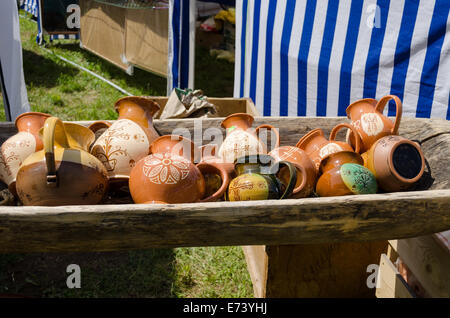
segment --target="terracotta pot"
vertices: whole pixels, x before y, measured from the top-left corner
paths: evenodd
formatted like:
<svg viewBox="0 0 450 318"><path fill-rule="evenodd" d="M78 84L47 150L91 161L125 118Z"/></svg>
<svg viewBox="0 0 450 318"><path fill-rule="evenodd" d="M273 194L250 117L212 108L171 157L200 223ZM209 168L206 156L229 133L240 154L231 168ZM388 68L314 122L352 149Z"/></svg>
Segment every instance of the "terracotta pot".
<svg viewBox="0 0 450 318"><path fill-rule="evenodd" d="M362 155L364 159L364 164L375 176L381 188L386 191L391 192L406 190L418 181L423 175L425 167L425 159L421 149L418 144L403 137L397 135L395 136L387 136L376 141L368 151Z"/></svg>
<svg viewBox="0 0 450 318"><path fill-rule="evenodd" d="M0 165L0 178L8 187L11 192L16 196L16 177L20 166L27 157L33 153L42 149L44 144L39 136L39 129L43 127L46 119L52 115L36 112L28 112L20 115L16 118L15 123L18 133L17 133L6 140L1 146Z"/></svg>
<svg viewBox="0 0 450 318"><path fill-rule="evenodd" d="M201 162L196 165L192 161L195 145L189 140L180 136L175 136L169 135L160 137L152 143L150 154L139 161L133 169L130 174L129 184L130 192L135 203L147 203L155 201L165 203L184 203L217 201L222 197L229 183L229 179L227 171L219 166L215 166L204 162ZM218 190L209 196L204 197L206 192L204 174L215 174L220 175L222 183Z"/></svg>
<svg viewBox="0 0 450 318"><path fill-rule="evenodd" d="M94 140L94 133L86 127L71 123L64 124L61 120L55 117L50 117L45 121L43 132L44 149L34 153L25 160L18 171L17 180L17 194L24 205L44 205L48 206L96 204L102 200L107 190L108 184L107 172L102 163L87 151L89 146Z"/></svg>
<svg viewBox="0 0 450 318"><path fill-rule="evenodd" d="M347 116L352 121L352 125L356 128L362 143L360 153L367 151L373 144L377 140L385 136L398 134L398 130L402 115L402 102L396 95L386 95L377 102L375 99L368 98L359 100L349 105L346 110ZM396 117L394 123L387 117L383 115L383 111L386 105L390 100L394 100L396 104ZM348 140L351 144L354 144L354 133L349 133Z"/></svg>
<svg viewBox="0 0 450 318"><path fill-rule="evenodd" d="M377 192L377 183L375 177L368 169L363 166L363 160L360 154L349 151L341 151L343 152L334 153L329 155L322 160L320 167L320 171L321 175L317 181L316 192L319 196L338 196L356 194L369 194Z"/></svg>
<svg viewBox="0 0 450 318"><path fill-rule="evenodd" d="M218 156L223 159L224 162L233 163L238 158L244 156L260 154L267 154L267 149L266 144L261 141L257 136L261 129L267 129L273 131L276 139L274 148L279 147L280 138L277 129L270 125L260 125L255 130L251 129L254 119L251 115L244 113L235 113L227 117L222 121L221 126L226 129L226 136L218 151Z"/></svg>
<svg viewBox="0 0 450 318"><path fill-rule="evenodd" d="M104 164L111 182L127 183L129 177L130 171L139 160L149 154L150 145L159 135L154 128L152 124L152 116L159 110L159 106L148 98L140 97L125 97L118 100L115 105L115 109L119 114L118 120L105 130L101 136L96 140L91 149L91 153L99 159ZM104 124L98 122L91 125L93 130L98 129L101 127L105 128Z"/></svg>
<svg viewBox="0 0 450 318"><path fill-rule="evenodd" d="M291 196L296 184L297 176L295 165L287 161L281 161L277 162L273 157L263 154L240 157L235 162L235 168L238 176L230 182L226 198L227 200L232 201L262 200L271 199L284 199ZM283 166L288 167L290 174L289 179L287 184L283 185L276 175Z"/></svg>
<svg viewBox="0 0 450 318"><path fill-rule="evenodd" d="M302 150L296 147L290 146L282 146L273 150L268 154L271 156L277 161L288 161L294 164L297 169L297 180L296 185L290 198L301 198L309 196L314 191L317 177L317 173L314 164L306 153ZM279 175L280 179L286 183L289 177L289 170L284 166L280 171Z"/></svg>
<svg viewBox="0 0 450 318"><path fill-rule="evenodd" d="M319 172L319 167L323 158L330 154L342 151L352 151L359 152L361 143L359 138L356 138L356 144L354 148L349 144L345 142L337 141L335 139L339 130L343 128L347 128L356 133L356 129L351 125L346 123L342 123L335 126L331 131L329 139L326 139L325 135L322 129L318 128L311 131L301 138L295 146L303 150L304 150L313 162L317 172Z"/></svg>

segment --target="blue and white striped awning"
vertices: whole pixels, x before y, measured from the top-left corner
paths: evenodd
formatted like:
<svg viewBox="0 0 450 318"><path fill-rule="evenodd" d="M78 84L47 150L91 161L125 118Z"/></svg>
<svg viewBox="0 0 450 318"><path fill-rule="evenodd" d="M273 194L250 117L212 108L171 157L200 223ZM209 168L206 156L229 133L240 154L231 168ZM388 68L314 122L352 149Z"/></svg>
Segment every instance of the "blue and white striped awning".
<svg viewBox="0 0 450 318"><path fill-rule="evenodd" d="M274 1L236 0L236 36L235 97L251 97L261 113L267 116L345 116L345 109L352 102L362 98L379 98L388 94L396 94L403 102L403 115L412 117L439 118L450 119L450 0L373 0L359 1L312 0L298 1L292 0ZM395 108L390 105L388 115L395 115Z"/></svg>
<svg viewBox="0 0 450 318"><path fill-rule="evenodd" d="M40 0L22 0L20 8L31 14L36 17L38 16L38 1Z"/></svg>

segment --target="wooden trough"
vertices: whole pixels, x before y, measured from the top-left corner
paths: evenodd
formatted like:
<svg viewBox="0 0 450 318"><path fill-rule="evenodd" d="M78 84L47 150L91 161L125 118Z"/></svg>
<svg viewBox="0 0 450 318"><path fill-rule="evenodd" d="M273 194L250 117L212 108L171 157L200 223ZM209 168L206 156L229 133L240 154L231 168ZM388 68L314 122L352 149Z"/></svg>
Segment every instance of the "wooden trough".
<svg viewBox="0 0 450 318"><path fill-rule="evenodd" d="M119 250L205 246L243 246L256 297L373 297L376 291L367 287L367 265L379 263L381 254L387 251L387 241L422 236L450 229L450 166L447 161L450 156L450 122L442 120L403 118L398 134L420 143L427 161L425 174L415 188L407 192L352 196L260 201L156 205L134 205L130 198L125 198L122 204L114 203L101 205L48 207L0 206L0 253L22 252L114 251ZM294 145L308 131L320 127L328 134L335 125L349 120L345 118L330 118L256 117L254 126L266 123L279 128L282 145ZM162 134L170 134L177 128L188 128L193 140L201 144L202 133L194 131L194 126L203 130L212 127L219 128L222 118L205 119L155 120L155 128ZM16 132L13 123L0 123L0 142ZM243 101L241 107L243 113L248 105ZM91 122L78 122L87 125Z"/></svg>

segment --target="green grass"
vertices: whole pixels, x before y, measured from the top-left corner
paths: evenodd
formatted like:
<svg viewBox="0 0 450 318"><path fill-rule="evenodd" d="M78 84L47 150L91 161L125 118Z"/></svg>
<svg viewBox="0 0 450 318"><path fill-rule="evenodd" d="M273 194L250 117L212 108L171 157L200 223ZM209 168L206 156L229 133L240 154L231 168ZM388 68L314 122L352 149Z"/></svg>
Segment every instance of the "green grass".
<svg viewBox="0 0 450 318"><path fill-rule="evenodd" d="M0 294L17 294L35 297L252 297L252 286L241 247L207 247L164 249L100 253L50 253L4 254L0 255ZM83 120L114 119L118 118L112 105L123 94L102 81L64 62L37 46L35 39L37 28L34 22L21 18L21 37L23 49L24 73L31 110L49 113L64 120ZM52 52L69 59L110 80L132 94L161 96L166 94L166 80L160 77L136 68L133 76L129 76L123 71L87 51L80 49L78 41L56 41L48 47ZM215 97L232 96L233 84L233 64L217 60L209 55L207 49L198 47L196 61L196 88L201 88L206 95ZM66 280L70 273L66 273L66 269L69 264L78 264L81 269L81 289L69 289L66 285ZM0 97L0 120L5 120L2 100Z"/></svg>

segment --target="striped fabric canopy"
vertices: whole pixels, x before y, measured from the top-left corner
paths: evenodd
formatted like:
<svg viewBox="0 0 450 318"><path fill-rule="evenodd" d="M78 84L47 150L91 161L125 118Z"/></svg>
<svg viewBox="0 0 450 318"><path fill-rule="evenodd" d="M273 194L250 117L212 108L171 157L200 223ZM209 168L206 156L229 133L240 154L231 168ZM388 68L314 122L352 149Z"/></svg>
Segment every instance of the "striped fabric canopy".
<svg viewBox="0 0 450 318"><path fill-rule="evenodd" d="M362 98L380 98L385 95L392 94L399 96L403 103L403 115L411 117L438 118L450 119L450 0L351 0L345 1L323 0L290 0L274 1L236 0L236 32L235 97L251 97L260 112L266 116L345 116L345 109L351 103ZM395 116L395 108L390 104L388 111L389 116Z"/></svg>

